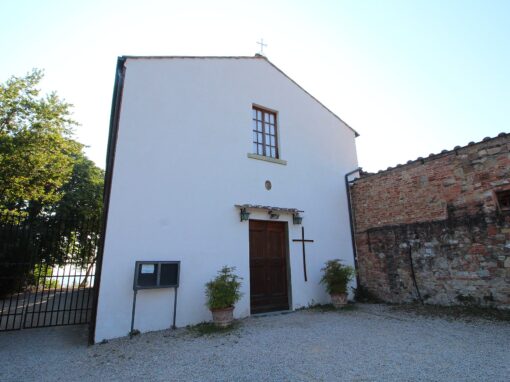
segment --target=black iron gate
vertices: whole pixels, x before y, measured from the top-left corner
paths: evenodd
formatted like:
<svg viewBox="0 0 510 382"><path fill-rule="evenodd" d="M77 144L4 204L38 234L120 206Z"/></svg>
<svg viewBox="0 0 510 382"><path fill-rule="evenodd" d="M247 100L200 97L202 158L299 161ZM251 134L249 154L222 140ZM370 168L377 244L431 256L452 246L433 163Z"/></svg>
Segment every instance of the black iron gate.
<svg viewBox="0 0 510 382"><path fill-rule="evenodd" d="M40 327L90 323L94 294L95 272L95 263L100 230L97 220L73 219L57 220L51 216L30 221L22 217L10 217L0 216L0 331L15 330Z"/></svg>

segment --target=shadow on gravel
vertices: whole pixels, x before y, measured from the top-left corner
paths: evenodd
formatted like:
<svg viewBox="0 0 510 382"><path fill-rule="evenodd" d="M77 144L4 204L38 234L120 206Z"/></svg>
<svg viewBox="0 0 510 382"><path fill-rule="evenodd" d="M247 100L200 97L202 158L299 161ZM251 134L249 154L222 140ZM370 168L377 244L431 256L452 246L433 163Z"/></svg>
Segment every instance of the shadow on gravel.
<svg viewBox="0 0 510 382"><path fill-rule="evenodd" d="M410 304L404 304L400 305L388 305L393 312L403 312L428 317L439 317L444 319L469 321L473 319L484 319L492 321L503 321L510 322L510 310L500 310L492 308L484 308L473 306L451 306L451 307L432 305Z"/></svg>
<svg viewBox="0 0 510 382"><path fill-rule="evenodd" d="M88 325L73 325L71 326L63 326L11 331L0 334L0 359L6 355L1 352L7 352L12 356L25 357L27 352L31 354L40 355L44 354L49 349L58 349L62 351L80 351L86 349L88 345Z"/></svg>

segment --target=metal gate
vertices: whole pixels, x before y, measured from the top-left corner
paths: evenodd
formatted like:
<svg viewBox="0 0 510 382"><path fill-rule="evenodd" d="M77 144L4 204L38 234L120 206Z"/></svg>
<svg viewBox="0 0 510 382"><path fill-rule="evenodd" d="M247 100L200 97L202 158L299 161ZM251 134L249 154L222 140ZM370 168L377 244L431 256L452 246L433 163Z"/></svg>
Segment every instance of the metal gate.
<svg viewBox="0 0 510 382"><path fill-rule="evenodd" d="M90 323L93 302L95 277L95 265L100 228L98 222L94 220L74 219L58 220L53 217L40 218L30 221L26 218L0 216L0 331L15 330L26 328L80 324Z"/></svg>

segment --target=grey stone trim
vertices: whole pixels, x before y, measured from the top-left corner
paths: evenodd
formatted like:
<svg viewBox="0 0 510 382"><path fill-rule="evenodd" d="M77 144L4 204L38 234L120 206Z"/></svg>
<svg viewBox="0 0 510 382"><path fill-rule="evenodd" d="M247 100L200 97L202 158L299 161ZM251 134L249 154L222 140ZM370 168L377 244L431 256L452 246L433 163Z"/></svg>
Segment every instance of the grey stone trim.
<svg viewBox="0 0 510 382"><path fill-rule="evenodd" d="M256 154L248 153L247 156L248 158L260 160L264 161L278 164L283 165L287 165L287 161L285 160L269 157Z"/></svg>

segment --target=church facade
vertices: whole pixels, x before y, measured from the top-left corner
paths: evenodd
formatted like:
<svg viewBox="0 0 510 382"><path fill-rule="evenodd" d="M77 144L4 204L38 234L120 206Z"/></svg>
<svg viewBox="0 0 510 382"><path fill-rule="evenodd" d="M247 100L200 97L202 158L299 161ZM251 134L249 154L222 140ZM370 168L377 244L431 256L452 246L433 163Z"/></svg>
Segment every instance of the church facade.
<svg viewBox="0 0 510 382"><path fill-rule="evenodd" d="M344 175L357 168L355 142L356 132L264 57L119 57L112 111L107 166L104 245L99 257L99 287L93 336L95 341L128 335L131 325L142 332L170 328L174 311L175 290L171 288L144 289L137 292L135 316L133 310L135 263L139 261L174 261L180 264L178 296L175 312L175 325L179 327L211 320L210 312L205 305L205 285L224 264L233 267L242 279L242 296L233 313L238 318L261 312L292 310L316 303L330 302L320 281L322 265L328 260L338 258L353 266L353 256L347 197Z"/></svg>

